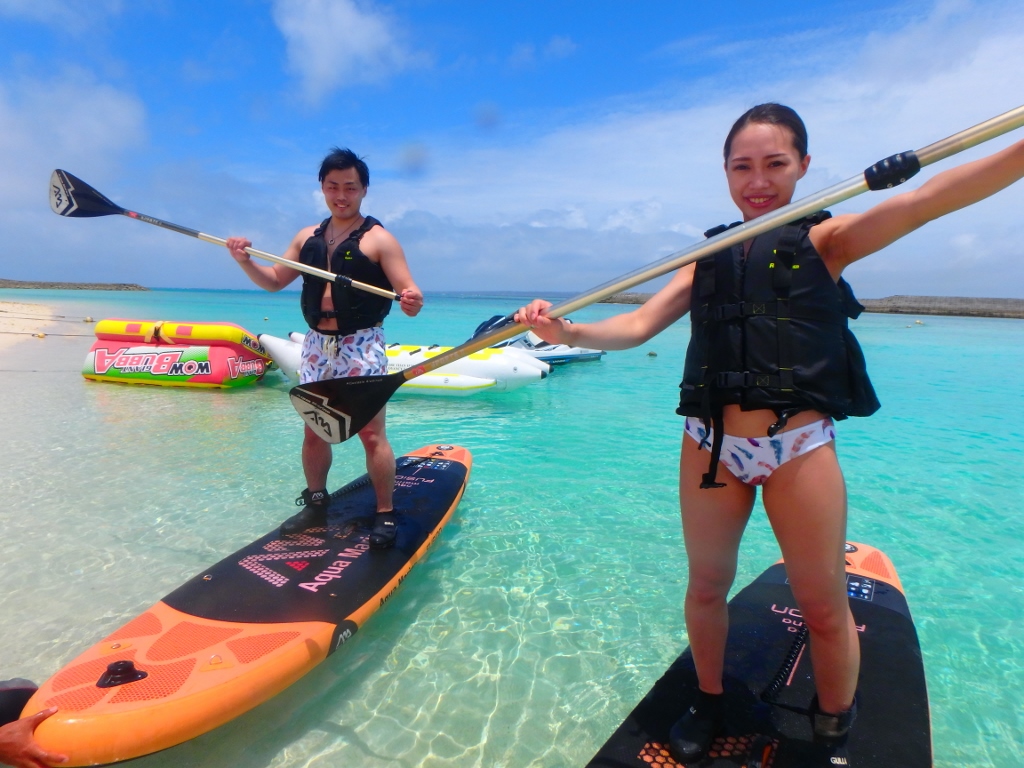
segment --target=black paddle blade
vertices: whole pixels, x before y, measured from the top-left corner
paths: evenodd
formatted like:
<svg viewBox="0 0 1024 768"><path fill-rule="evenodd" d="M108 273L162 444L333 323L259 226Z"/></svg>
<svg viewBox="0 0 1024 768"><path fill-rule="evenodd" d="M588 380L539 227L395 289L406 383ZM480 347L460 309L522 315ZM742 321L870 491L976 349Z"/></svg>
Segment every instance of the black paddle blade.
<svg viewBox="0 0 1024 768"><path fill-rule="evenodd" d="M53 211L61 216L72 217L94 217L124 213L125 209L117 205L85 182L65 171L58 169L53 171L50 182L50 204Z"/></svg>
<svg viewBox="0 0 1024 768"><path fill-rule="evenodd" d="M290 399L296 410L310 428L327 443L336 444L346 441L363 429L386 404L390 397L407 380L401 373L384 376L370 376L348 377L304 384L294 387L290 392Z"/></svg>

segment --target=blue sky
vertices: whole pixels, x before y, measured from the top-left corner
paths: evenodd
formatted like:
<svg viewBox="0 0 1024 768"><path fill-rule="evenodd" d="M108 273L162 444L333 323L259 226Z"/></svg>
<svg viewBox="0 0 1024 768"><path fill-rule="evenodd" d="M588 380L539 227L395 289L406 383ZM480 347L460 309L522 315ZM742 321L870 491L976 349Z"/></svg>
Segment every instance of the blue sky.
<svg viewBox="0 0 1024 768"><path fill-rule="evenodd" d="M369 161L372 184L363 211L381 218L403 243L416 279L425 290L581 291L690 245L710 226L736 219L721 170L721 143L733 120L750 105L774 99L800 111L810 130L811 169L797 191L801 197L849 177L884 156L926 144L1024 103L1024 7L1018 1L798 2L517 2L298 0L0 0L0 277L31 280L135 282L153 287L242 288L252 287L222 249L122 217L65 220L50 213L45 189L53 167L67 169L127 208L219 236L244 234L263 250L281 253L297 230L325 216L315 177L320 158L333 145L349 146ZM848 277L862 297L913 294L1024 297L1020 220L1024 183L990 200L935 223L848 270ZM882 198L877 192L840 205L838 212L862 210ZM966 160L1010 143L1011 135L959 156Z"/></svg>

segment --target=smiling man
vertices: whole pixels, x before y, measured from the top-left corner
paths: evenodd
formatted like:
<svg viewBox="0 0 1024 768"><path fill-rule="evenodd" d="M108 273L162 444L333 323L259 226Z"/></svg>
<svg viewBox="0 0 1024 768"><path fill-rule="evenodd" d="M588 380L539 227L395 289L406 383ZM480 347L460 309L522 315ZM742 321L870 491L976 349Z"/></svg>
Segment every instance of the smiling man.
<svg viewBox="0 0 1024 768"><path fill-rule="evenodd" d="M424 300L412 277L399 242L375 219L360 212L369 184L369 172L365 162L350 150L335 148L323 159L318 176L330 216L319 225L299 230L283 257L399 293L401 310L408 316L418 315ZM301 308L309 328L303 341L299 374L301 384L348 376L385 375L387 367L383 322L391 307L391 300L306 274L281 264L265 265L253 263L245 249L253 244L243 237L228 238L228 250L253 282L267 291L280 291L302 274ZM385 407L358 433L366 452L366 465L376 494L377 514L369 543L378 549L393 546L398 531L392 503L395 473L395 456L385 434ZM327 479L333 456L332 447L306 426L302 449L302 463L307 485L297 501L304 508L281 524L281 532L288 536L326 523L328 502Z"/></svg>

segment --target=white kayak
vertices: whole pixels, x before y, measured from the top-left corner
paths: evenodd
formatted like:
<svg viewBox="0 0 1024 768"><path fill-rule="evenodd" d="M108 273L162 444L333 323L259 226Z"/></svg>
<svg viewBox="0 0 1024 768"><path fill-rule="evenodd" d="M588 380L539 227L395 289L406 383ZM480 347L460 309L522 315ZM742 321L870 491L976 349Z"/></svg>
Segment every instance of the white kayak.
<svg viewBox="0 0 1024 768"><path fill-rule="evenodd" d="M483 391L510 391L545 378L551 367L520 350L510 349L485 348L468 356L405 382L399 389L399 393L451 396L464 396ZM303 333L293 332L287 340L262 333L258 339L281 371L290 379L297 381ZM450 349L452 347L404 345L395 343L387 345L388 373L394 373L422 362Z"/></svg>

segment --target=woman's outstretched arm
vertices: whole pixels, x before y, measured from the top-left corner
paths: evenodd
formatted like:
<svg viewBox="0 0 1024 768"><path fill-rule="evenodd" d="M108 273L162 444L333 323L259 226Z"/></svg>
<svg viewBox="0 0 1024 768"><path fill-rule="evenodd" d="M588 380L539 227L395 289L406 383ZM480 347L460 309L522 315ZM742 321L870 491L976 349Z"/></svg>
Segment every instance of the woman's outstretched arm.
<svg viewBox="0 0 1024 768"><path fill-rule="evenodd" d="M552 304L538 299L516 312L515 321L530 325L535 333L549 343L557 343L610 350L620 350L634 347L645 342L686 314L690 308L690 297L695 265L690 264L680 269L668 284L637 309L593 323L568 323L559 318L549 318L543 312Z"/></svg>
<svg viewBox="0 0 1024 768"><path fill-rule="evenodd" d="M834 277L838 277L846 266L879 250L929 222L991 196L1024 177L1024 140L1001 151L975 161L961 165L938 174L916 189L892 197L863 213L838 216L811 229L811 241L828 265Z"/></svg>

